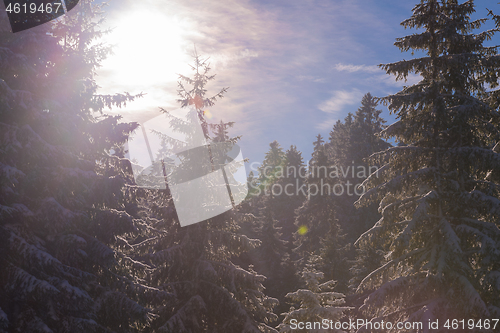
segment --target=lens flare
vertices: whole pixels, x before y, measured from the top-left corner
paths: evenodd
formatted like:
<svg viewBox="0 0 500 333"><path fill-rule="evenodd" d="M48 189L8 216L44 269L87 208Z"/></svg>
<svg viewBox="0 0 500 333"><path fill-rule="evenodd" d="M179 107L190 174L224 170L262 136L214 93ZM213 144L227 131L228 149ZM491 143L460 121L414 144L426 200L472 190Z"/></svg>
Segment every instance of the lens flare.
<svg viewBox="0 0 500 333"><path fill-rule="evenodd" d="M209 110L205 110L204 113L204 114L207 119L211 119L213 116Z"/></svg>
<svg viewBox="0 0 500 333"><path fill-rule="evenodd" d="M298 231L297 231L299 235L305 235L308 231L308 227L304 225L303 225L299 227Z"/></svg>

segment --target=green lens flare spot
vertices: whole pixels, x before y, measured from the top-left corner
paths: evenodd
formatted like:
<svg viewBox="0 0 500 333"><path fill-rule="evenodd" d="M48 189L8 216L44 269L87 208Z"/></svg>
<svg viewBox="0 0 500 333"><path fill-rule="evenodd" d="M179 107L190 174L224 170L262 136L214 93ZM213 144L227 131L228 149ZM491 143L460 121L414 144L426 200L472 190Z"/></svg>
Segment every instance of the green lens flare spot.
<svg viewBox="0 0 500 333"><path fill-rule="evenodd" d="M298 230L298 234L301 235L305 235L308 231L308 227L304 225L302 226L300 226Z"/></svg>

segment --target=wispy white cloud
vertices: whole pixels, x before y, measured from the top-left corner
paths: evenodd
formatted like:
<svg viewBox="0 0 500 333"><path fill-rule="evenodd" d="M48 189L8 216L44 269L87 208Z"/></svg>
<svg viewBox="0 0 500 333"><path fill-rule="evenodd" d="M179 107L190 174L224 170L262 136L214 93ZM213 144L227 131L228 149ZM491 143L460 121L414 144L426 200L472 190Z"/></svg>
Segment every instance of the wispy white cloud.
<svg viewBox="0 0 500 333"><path fill-rule="evenodd" d="M319 77L311 75L299 75L295 78L299 81L308 81L318 83L324 83L328 80L327 79L323 77Z"/></svg>
<svg viewBox="0 0 500 333"><path fill-rule="evenodd" d="M259 57L258 52L246 48L242 50L229 50L225 52L219 53L215 53L210 55L211 64L215 71L225 68L229 67L250 59L251 58L255 58Z"/></svg>
<svg viewBox="0 0 500 333"><path fill-rule="evenodd" d="M336 113L341 111L347 105L351 105L359 102L362 97L362 93L358 89L354 89L350 91L342 90L334 91L331 98L318 105L318 109L324 112L329 113Z"/></svg>
<svg viewBox="0 0 500 333"><path fill-rule="evenodd" d="M315 128L321 131L330 131L339 118L344 118L340 116L346 113L345 107L352 105L359 104L361 100L363 93L357 89L353 89L349 91L345 90L339 90L332 92L332 96L327 100L318 105L318 109L328 114L327 119L323 119L315 125Z"/></svg>
<svg viewBox="0 0 500 333"><path fill-rule="evenodd" d="M357 65L349 64L337 63L334 67L335 70L340 71L346 71L351 73L356 72L374 73L378 73L382 71L381 70L378 66L374 65Z"/></svg>
<svg viewBox="0 0 500 333"><path fill-rule="evenodd" d="M333 126L337 121L338 119L330 117L330 118L327 119L316 125L315 128L322 132L331 131L333 127Z"/></svg>

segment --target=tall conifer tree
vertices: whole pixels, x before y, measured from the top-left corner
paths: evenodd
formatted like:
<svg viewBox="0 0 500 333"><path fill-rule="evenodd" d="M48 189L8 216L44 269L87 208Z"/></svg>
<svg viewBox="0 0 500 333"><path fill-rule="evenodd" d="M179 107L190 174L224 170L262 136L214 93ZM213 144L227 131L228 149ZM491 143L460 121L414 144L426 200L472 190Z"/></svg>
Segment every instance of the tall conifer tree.
<svg viewBox="0 0 500 333"><path fill-rule="evenodd" d="M423 0L413 8L413 15L401 24L406 28L421 29L414 34L397 39L396 45L403 51L423 50L426 56L380 66L399 80L404 79L412 72L421 75L421 81L383 99L399 120L384 131L385 137L394 137L405 145L391 148L377 156L375 162L383 164L379 178L371 177L367 182L371 188L361 200L370 199L380 201L381 220L357 242L375 240L389 251L388 262L370 274L362 281L359 290L377 288L367 299L363 307L369 314L391 321L423 321L440 319L441 331L447 331L442 325L449 319L478 319L497 318L500 314L499 288L500 284L500 212L499 185L487 179L487 175L500 173L500 158L492 148L500 139L498 110L489 103L488 85L497 85L498 59L495 48L486 48L482 44L493 35L492 31L473 33L485 20L471 21L470 15L474 13L474 1L459 2L455 0Z"/></svg>
<svg viewBox="0 0 500 333"><path fill-rule="evenodd" d="M142 258L151 263L154 269L151 279L152 286L170 293L173 297L164 299L154 312L157 316L149 329L154 332L276 332L267 323L277 318L271 311L278 301L264 295L262 282L266 279L252 270L246 270L234 264L231 259L258 246L260 242L240 234L238 224L253 216L242 213L236 208L204 221L181 228L173 208L172 197L167 190L152 190L149 204L153 209L150 237L138 245L143 253ZM224 88L212 97L207 97L207 83L216 77L210 74L209 62L194 53L193 77L181 75L179 83L179 101L182 107L193 106L202 125L208 143L227 143L231 146L238 141L238 137L229 137L228 130L233 123L210 124L206 119L205 108L213 106L217 98L222 98L228 88ZM224 157L212 152L213 163L224 163Z"/></svg>
<svg viewBox="0 0 500 333"><path fill-rule="evenodd" d="M275 140L269 144L270 148L266 154L264 160L262 164L259 168L259 183L261 187L261 190L267 193L270 191L269 187L283 177L285 161L285 154L282 148L279 143Z"/></svg>
<svg viewBox="0 0 500 333"><path fill-rule="evenodd" d="M296 225L298 229L295 235L295 242L296 248L293 250L303 258L302 267L307 262L307 258L311 255L318 255L321 247L321 241L328 233L330 229L335 223L335 217L334 208L329 176L331 170L328 161L322 136L319 133L313 143L314 147L311 160L309 162L308 176L306 180L306 199L303 204L296 212Z"/></svg>

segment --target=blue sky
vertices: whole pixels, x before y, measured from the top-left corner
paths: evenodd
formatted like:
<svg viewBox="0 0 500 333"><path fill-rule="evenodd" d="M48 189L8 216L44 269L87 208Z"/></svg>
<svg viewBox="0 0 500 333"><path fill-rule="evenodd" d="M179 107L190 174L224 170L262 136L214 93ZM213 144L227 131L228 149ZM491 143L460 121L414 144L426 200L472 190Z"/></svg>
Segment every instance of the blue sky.
<svg viewBox="0 0 500 333"><path fill-rule="evenodd" d="M147 92L144 98L118 111L127 120L144 121L156 115L160 106L170 110L175 108L177 73L189 75L190 55L195 44L199 54L209 57L216 79L208 89L213 93L223 87L230 87L227 96L210 109L214 123L222 120L236 122L231 135L242 135L241 145L244 155L252 162L261 161L269 148L269 143L276 139L285 150L292 144L296 145L307 162L312 151L312 143L319 132L327 139L334 123L359 107L362 96L368 92L379 97L399 91L402 86L418 82L418 76L411 76L407 83L399 82L379 69L376 65L412 58L411 53L401 53L393 44L396 38L415 33L400 26L400 22L409 17L416 1L386 0L306 0L240 1L179 0L161 1L157 0L131 1L112 1L106 10L109 26L115 30L105 41L115 45L115 55L105 61L99 73L98 82L104 93L127 91L131 93ZM477 17L485 17L487 6L500 14L500 6L494 1L476 1ZM379 107L390 124L394 119L384 106Z"/></svg>

